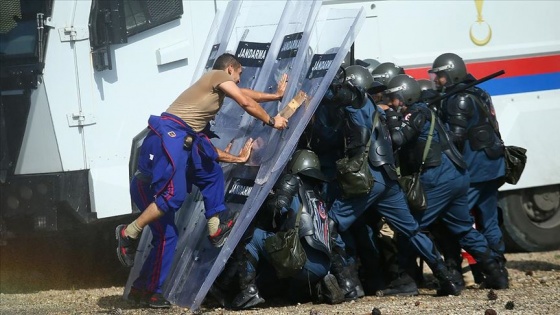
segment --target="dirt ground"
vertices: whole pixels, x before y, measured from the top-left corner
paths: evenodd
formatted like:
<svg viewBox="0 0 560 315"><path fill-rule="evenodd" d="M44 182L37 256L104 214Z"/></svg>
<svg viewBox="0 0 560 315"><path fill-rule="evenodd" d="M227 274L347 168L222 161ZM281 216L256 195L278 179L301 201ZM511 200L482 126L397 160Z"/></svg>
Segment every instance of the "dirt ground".
<svg viewBox="0 0 560 315"><path fill-rule="evenodd" d="M164 310L141 309L130 304L121 297L128 274L126 269L120 267L112 251L93 250L82 243L55 239L46 241L28 241L20 244L11 242L10 246L0 247L0 314L191 314L190 310L177 306ZM257 309L236 312L216 307L212 302L205 303L199 313L206 314L308 314L312 315L327 314L371 314L374 308L382 314L557 314L560 307L560 251L507 254L510 283L510 289L495 292L498 297L493 300L488 297L489 289L465 290L459 297L434 297L435 290L422 289L418 297L380 297L368 296L355 301L334 305L308 303L293 306L281 301L268 301Z"/></svg>

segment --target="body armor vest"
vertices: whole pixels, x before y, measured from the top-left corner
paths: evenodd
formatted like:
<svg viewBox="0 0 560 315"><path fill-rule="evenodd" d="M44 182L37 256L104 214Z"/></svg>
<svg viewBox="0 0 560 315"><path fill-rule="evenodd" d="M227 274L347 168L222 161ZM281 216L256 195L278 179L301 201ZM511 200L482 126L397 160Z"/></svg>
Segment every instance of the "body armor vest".
<svg viewBox="0 0 560 315"><path fill-rule="evenodd" d="M436 114L434 130L436 130L438 134L439 142L433 141L433 139L425 161L425 167L434 167L441 164L441 153L443 153L457 166L463 169L468 168L461 154L449 138L449 135L443 127L442 123ZM417 172L421 165L423 153L426 143L426 141L416 141L416 142L406 146L400 151L399 158L402 164L401 167L401 171L402 175L409 175L415 172ZM429 109L420 107L419 110L426 120L430 122L431 116L431 112ZM409 125L404 128L411 128Z"/></svg>
<svg viewBox="0 0 560 315"><path fill-rule="evenodd" d="M483 90L475 88L467 91L470 96L474 98L478 115L478 121L475 126L470 127L467 132L467 136L470 146L473 151L477 151L484 150L488 157L492 159L496 159L504 155L504 150L502 142L499 135L497 133L498 122L494 113L494 108L489 95L484 92ZM496 130L493 127L496 126Z"/></svg>
<svg viewBox="0 0 560 315"><path fill-rule="evenodd" d="M307 243L313 248L322 252L328 255L331 253L330 240L330 231L328 223L329 220L326 207L324 203L312 186L300 181L299 195L303 206L300 221L299 234L300 238L304 238Z"/></svg>
<svg viewBox="0 0 560 315"><path fill-rule="evenodd" d="M380 115L377 123L373 130L370 141L371 141L370 148L368 155L369 162L375 167L382 167L390 178L394 180L398 178L395 168L395 160L390 133L386 125L385 117L378 113Z"/></svg>

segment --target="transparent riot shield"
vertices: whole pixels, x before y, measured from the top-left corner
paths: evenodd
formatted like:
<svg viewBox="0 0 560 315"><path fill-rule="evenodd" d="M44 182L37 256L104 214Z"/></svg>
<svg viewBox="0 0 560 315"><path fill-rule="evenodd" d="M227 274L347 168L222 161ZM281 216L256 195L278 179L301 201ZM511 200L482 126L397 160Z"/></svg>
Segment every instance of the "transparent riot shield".
<svg viewBox="0 0 560 315"><path fill-rule="evenodd" d="M261 160L254 159L248 166L230 166L226 173L227 182L226 201L231 210L241 209L240 215L225 245L220 251L197 248L196 253L189 261L181 263L192 265L191 276L173 277L175 283L180 283L184 293L176 295L180 298L174 302L183 306L187 306L193 311L199 308L210 287L223 268L226 262L287 162L306 125L333 78L363 22L364 16L363 11L326 9L319 16L308 45L315 54L309 55L307 49L301 50L301 58L294 63L290 74L294 81L285 97L289 100L297 91L302 90L308 94L309 100L306 106L296 111L290 120L290 129L279 131L263 128L256 124L254 130L249 130L244 134L262 138L262 147L254 149L262 153L255 152L256 156L261 156ZM198 290L192 301L186 292L192 292ZM258 134L259 127L262 132Z"/></svg>
<svg viewBox="0 0 560 315"><path fill-rule="evenodd" d="M242 36L236 50L236 54L244 66L240 87L253 88L263 86L270 81L270 77L279 77L290 69L289 65L296 59L297 48L280 54L283 43L287 47L299 43L305 33L308 38L313 23L309 21L311 16L313 21L320 7L320 2L304 1L288 1L280 18L276 20L276 28L271 27L272 18L261 19L246 27L242 25L236 28ZM197 215L199 218L188 218L187 222L201 222L183 229L189 232L180 238L176 257L180 257L171 274L165 292L171 302L197 309L205 296L208 289L203 292L198 292L219 252L210 246L206 238L205 220L198 208L185 211ZM241 123L244 111L233 100L226 100L219 114L212 129L220 138L212 140L216 146L222 148L234 139L233 152L238 144L242 145L250 132L248 125ZM240 211L248 195L246 187L250 187L258 171L258 166L240 166L224 165L226 180L236 193L226 195L227 206L232 211ZM272 41L263 46L263 35L270 31L269 36ZM249 16L262 12L264 3L259 2L255 12ZM275 112L278 106L277 102L271 102L270 111ZM272 10L268 1L265 9L282 13L282 10ZM264 61L262 58L264 49L268 49ZM270 132L271 128L267 126L266 131ZM230 43L230 47L236 46Z"/></svg>
<svg viewBox="0 0 560 315"><path fill-rule="evenodd" d="M192 85L195 82L206 72L211 69L216 58L223 53L224 53L233 29L232 25L234 24L236 20L243 1L231 0L228 4L225 10L218 10L215 16L208 35L207 40L204 46L191 82Z"/></svg>
<svg viewBox="0 0 560 315"><path fill-rule="evenodd" d="M227 46L243 4L243 0L231 0L224 11L219 10L214 19L208 36L192 80L192 83L196 82L202 74L211 69L217 56L225 52ZM199 190L193 186L193 191L188 196L181 209L189 209L189 211L179 211L176 215L176 220L179 231L188 231L194 235L201 235L205 227L205 220L203 220L204 206ZM143 264L153 246L151 245L152 235L150 229L145 229L142 234L135 257L135 263L129 274L123 297L127 297L131 287L139 275ZM174 263L175 266L178 260L191 258L189 256L177 257L175 254ZM202 220L200 224L197 221Z"/></svg>
<svg viewBox="0 0 560 315"><path fill-rule="evenodd" d="M274 89L280 75L287 72L291 78L283 100L289 100L301 89L308 95L307 103L295 112L290 119L290 128L281 132L264 125L247 115L223 115L226 119L217 118L214 131L225 138L216 140L215 145L222 148L233 139L232 152L237 152L249 136L257 140L251 159L246 165L223 165L226 182L226 202L231 211L240 211L240 215L228 240L221 250L212 247L206 237L207 233L202 200L199 193L193 192L177 215L177 223L180 235L173 266L164 289L164 294L170 301L193 311L198 310L210 287L220 272L291 155L301 134L336 72L361 26L364 16L362 11L350 10L322 9L317 19L318 2L302 1L289 1L269 47L268 55L261 68L253 73L259 78L248 85L258 90ZM240 51L241 42L267 42L259 38L249 36L258 25L251 26L248 31L243 25L234 26L234 31L226 46ZM284 103L271 102L262 106L273 116L286 105ZM137 257L146 255L149 249L149 233L144 233ZM134 278L139 274L138 262L130 274L126 295ZM263 29L271 24L269 19ZM243 12L243 5L238 12Z"/></svg>

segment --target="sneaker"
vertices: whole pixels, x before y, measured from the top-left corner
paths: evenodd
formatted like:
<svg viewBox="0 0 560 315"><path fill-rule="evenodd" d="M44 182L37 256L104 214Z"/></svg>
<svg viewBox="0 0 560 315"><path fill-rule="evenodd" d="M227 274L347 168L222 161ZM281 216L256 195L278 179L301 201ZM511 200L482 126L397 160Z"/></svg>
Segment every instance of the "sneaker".
<svg viewBox="0 0 560 315"><path fill-rule="evenodd" d="M238 212L233 213L229 210L227 210L219 213L218 215L220 220L220 225L219 223L218 230L212 235L208 235L209 239L213 246L218 248L223 246L227 239L230 233L239 214Z"/></svg>
<svg viewBox="0 0 560 315"><path fill-rule="evenodd" d="M116 239L118 243L117 251L117 255L119 260L123 266L128 267L132 267L134 264L134 259L136 251L137 244L137 240L129 237L125 235L125 230L127 226L123 224L116 227Z"/></svg>
<svg viewBox="0 0 560 315"><path fill-rule="evenodd" d="M150 308L171 308L171 303L165 299L161 293L156 293L152 295L151 296L147 301L147 303Z"/></svg>
<svg viewBox="0 0 560 315"><path fill-rule="evenodd" d="M136 287L131 287L130 291L128 295L127 300L137 305L144 306L148 305L147 304L147 300L149 296L149 294L147 291L135 288Z"/></svg>

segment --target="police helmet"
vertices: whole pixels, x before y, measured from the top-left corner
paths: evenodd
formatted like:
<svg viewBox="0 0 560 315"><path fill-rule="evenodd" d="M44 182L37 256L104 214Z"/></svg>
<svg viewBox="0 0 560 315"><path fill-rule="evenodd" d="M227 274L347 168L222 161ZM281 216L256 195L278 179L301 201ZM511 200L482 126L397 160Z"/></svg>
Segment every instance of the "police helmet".
<svg viewBox="0 0 560 315"><path fill-rule="evenodd" d="M466 65L461 57L453 53L445 53L437 57L434 61L432 68L428 70L429 73L433 73L437 75L445 75L447 78L447 85L453 85L459 83L463 81L467 75Z"/></svg>
<svg viewBox="0 0 560 315"><path fill-rule="evenodd" d="M366 90L371 87L374 80L371 74L365 67L358 65L352 65L345 68L346 80L350 82L355 86L361 87Z"/></svg>
<svg viewBox="0 0 560 315"><path fill-rule="evenodd" d="M401 74L394 77L390 81L385 92L391 99L397 98L401 100L407 107L419 101L421 95L421 91L419 83L413 78L410 76L405 74Z"/></svg>
<svg viewBox="0 0 560 315"><path fill-rule="evenodd" d="M356 64L364 67L371 73L375 68L381 64L378 60L369 58L361 60L359 59L356 60Z"/></svg>
<svg viewBox="0 0 560 315"><path fill-rule="evenodd" d="M433 81L426 79L418 79L417 81L419 84L421 91L428 90L435 90L435 84Z"/></svg>
<svg viewBox="0 0 560 315"><path fill-rule="evenodd" d="M288 164L287 168L289 173L294 174L298 174L314 178L323 181L328 181L325 175L321 172L321 168L319 158L313 151L305 149L302 149L295 151L292 157Z"/></svg>
<svg viewBox="0 0 560 315"><path fill-rule="evenodd" d="M404 69L390 62L384 62L379 65L374 69L372 71L372 75L374 80L379 82L384 85L387 85L391 79L397 75L401 74L405 74Z"/></svg>

